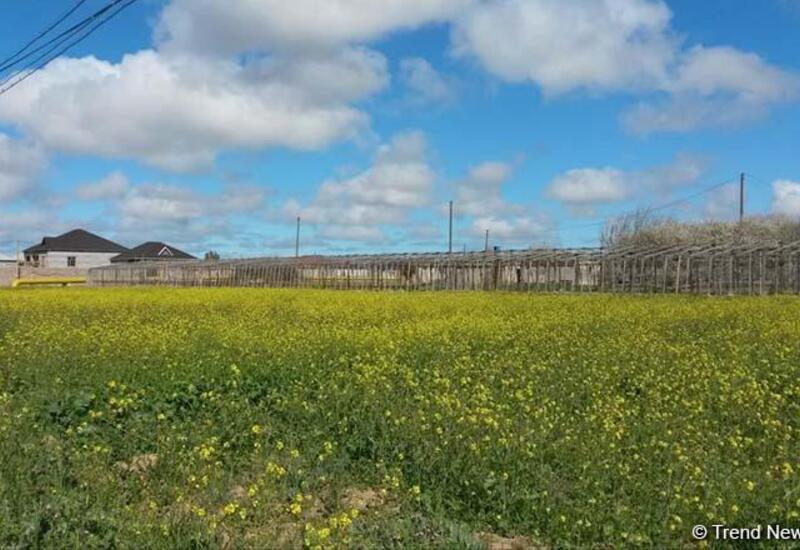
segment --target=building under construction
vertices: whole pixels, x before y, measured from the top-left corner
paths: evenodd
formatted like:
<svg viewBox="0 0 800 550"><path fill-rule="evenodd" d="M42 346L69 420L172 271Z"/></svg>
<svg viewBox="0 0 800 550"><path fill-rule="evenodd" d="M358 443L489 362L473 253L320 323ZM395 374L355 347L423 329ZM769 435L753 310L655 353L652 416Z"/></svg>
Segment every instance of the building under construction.
<svg viewBox="0 0 800 550"><path fill-rule="evenodd" d="M742 294L757 295L783 293L800 293L800 241L788 244L777 242L740 243L707 242L686 245L646 248L637 247L557 249L535 249L495 252L282 257L218 261L195 261L117 265L90 270L89 283L95 286L249 287L427 291L450 290L573 292L682 293L725 295Z"/></svg>

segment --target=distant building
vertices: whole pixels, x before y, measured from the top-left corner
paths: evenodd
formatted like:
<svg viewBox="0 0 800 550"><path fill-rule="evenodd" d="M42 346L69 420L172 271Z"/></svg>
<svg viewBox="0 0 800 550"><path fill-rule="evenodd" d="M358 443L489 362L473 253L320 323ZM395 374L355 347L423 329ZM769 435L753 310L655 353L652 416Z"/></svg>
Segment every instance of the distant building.
<svg viewBox="0 0 800 550"><path fill-rule="evenodd" d="M110 263L126 263L148 261L168 261L191 260L198 259L193 256L176 248L161 242L147 242L120 254L110 259Z"/></svg>
<svg viewBox="0 0 800 550"><path fill-rule="evenodd" d="M80 268L85 269L108 265L112 258L129 250L125 247L82 229L76 229L55 237L44 237L40 244L24 249L25 264L36 267L57 268Z"/></svg>

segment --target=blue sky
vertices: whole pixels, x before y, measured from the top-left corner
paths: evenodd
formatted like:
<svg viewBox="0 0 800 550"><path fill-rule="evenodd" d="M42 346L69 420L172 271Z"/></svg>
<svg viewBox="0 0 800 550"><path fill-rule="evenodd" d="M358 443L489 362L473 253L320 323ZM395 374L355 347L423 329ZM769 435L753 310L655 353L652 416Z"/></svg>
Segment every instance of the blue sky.
<svg viewBox="0 0 800 550"><path fill-rule="evenodd" d="M196 253L215 248L230 257L293 253L295 218L301 216L304 253L441 250L447 245L446 201L456 201L455 247L480 249L487 228L494 244L511 249L534 245L587 246L595 244L604 219L645 207L661 207L657 214L686 220L731 219L737 215L737 174L747 172L747 213L800 217L800 31L800 3L790 0L739 1L575 0L331 0L321 10L313 0L299 0L288 5L278 0L140 0L77 47L0 98L0 255L12 255L17 239L24 244L79 226L132 246L147 240L163 240ZM75 2L71 0L10 3L0 21L0 57L6 58ZM87 0L74 18L101 8L108 0Z"/></svg>

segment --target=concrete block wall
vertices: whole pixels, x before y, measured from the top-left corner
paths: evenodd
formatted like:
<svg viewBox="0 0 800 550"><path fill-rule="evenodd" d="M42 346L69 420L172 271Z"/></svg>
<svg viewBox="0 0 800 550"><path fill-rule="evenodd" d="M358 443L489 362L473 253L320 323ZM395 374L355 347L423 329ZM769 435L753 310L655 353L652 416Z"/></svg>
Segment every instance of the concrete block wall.
<svg viewBox="0 0 800 550"><path fill-rule="evenodd" d="M60 277L82 277L88 275L88 269L74 268L43 268L23 267L21 271L22 278ZM17 267L13 264L0 264L0 288L5 287L10 287L17 275Z"/></svg>

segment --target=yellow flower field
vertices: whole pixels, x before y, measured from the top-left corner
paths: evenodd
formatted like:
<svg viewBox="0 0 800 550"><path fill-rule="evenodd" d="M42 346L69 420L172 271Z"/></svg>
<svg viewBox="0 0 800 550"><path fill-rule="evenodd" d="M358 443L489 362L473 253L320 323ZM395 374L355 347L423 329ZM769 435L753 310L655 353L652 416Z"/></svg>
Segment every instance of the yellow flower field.
<svg viewBox="0 0 800 550"><path fill-rule="evenodd" d="M226 289L67 290L0 291L0 547L143 548L341 548L406 547L479 548L488 540L517 537L519 545L686 547L694 525L800 524L800 301L792 297L717 299L690 297L556 296L492 293L376 293Z"/></svg>

